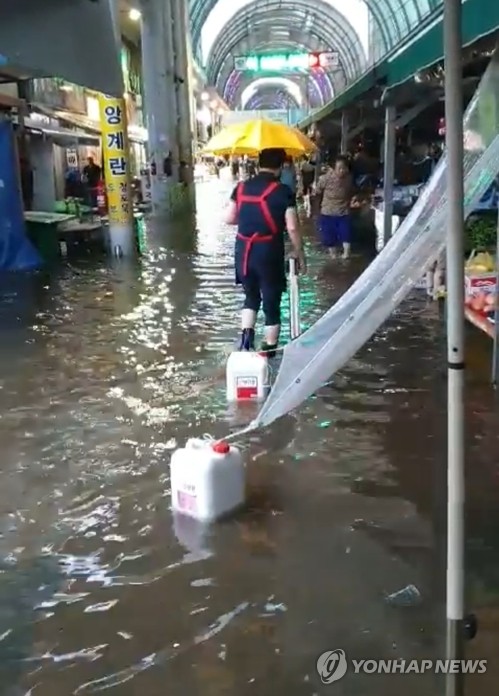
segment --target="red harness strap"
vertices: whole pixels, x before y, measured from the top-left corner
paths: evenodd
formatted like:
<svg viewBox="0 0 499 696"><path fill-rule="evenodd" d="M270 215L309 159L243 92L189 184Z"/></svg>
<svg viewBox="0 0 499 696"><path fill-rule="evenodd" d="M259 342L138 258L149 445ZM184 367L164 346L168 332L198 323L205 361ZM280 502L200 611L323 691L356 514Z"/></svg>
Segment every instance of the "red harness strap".
<svg viewBox="0 0 499 696"><path fill-rule="evenodd" d="M242 267L242 273L244 278L247 274L249 257L253 243L271 242L279 232L276 222L272 216L267 203L267 199L272 192L279 186L279 182L273 180L260 195L250 195L244 193L244 183L239 184L237 189L236 200L238 211L240 210L242 203L249 203L258 205L265 220L267 226L271 233L263 235L259 232L255 232L249 236L242 235L238 233L237 238L243 241L245 245Z"/></svg>

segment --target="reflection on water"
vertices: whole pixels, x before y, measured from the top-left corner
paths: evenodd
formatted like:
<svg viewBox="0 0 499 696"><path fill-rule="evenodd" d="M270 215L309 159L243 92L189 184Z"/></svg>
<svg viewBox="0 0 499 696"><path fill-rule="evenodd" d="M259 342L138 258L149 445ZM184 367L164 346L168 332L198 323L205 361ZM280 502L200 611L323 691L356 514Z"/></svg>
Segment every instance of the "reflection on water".
<svg viewBox="0 0 499 696"><path fill-rule="evenodd" d="M170 514L168 454L190 435L223 434L254 417L254 408L230 410L224 400L223 366L237 332L240 296L233 286L232 231L219 223L229 189L218 181L199 186L198 230L188 223L154 226L148 256L136 264L88 263L63 268L57 276L1 279L1 317L2 494L0 498L0 693L51 696L105 692L122 696L176 694L284 694L295 696L330 693L315 674L316 657L326 649L344 648L352 658L440 657L442 653L445 508L445 395L442 318L416 294L337 377L299 410L243 442L250 480L248 509L236 519L206 529ZM469 548L471 589L486 628L471 649L492 660L497 646L498 471L495 408L483 367L489 346L473 332L471 354L478 367L469 386ZM303 281L302 306L306 325L328 307L361 270L361 262L324 268L324 257L311 244L309 277ZM431 675L375 677L349 675L334 687L337 694L438 694L442 686ZM385 598L412 583L422 595L418 607L394 608ZM479 686L485 695L497 693L493 665Z"/></svg>

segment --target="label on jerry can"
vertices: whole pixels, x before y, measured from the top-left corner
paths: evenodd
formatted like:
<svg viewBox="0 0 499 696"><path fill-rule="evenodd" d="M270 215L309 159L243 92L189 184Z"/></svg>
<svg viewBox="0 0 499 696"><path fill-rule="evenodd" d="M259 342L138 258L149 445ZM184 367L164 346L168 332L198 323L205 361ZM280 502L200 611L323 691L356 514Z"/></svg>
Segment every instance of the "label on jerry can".
<svg viewBox="0 0 499 696"><path fill-rule="evenodd" d="M194 486L185 486L183 490L177 490L177 504L180 511L186 512L195 513L197 509L197 499L196 492Z"/></svg>
<svg viewBox="0 0 499 696"><path fill-rule="evenodd" d="M257 398L258 394L258 381L257 377L237 377L236 382L236 391L237 399L244 400Z"/></svg>

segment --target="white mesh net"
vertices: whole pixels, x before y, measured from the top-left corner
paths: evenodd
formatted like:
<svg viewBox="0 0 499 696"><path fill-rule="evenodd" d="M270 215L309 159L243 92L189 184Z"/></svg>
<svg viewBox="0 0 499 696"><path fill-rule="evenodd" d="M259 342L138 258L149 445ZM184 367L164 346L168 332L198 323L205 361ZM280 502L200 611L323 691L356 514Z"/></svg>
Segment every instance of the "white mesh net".
<svg viewBox="0 0 499 696"><path fill-rule="evenodd" d="M406 296L444 247L446 232L446 159L444 155L413 209L384 249L352 286L327 313L297 339L288 344L284 349L282 362L273 388L256 419L250 425L250 429L265 426L294 409L316 391L355 354ZM464 116L464 165L465 217L472 212L499 172L499 107L495 97L499 94L499 56L495 54Z"/></svg>

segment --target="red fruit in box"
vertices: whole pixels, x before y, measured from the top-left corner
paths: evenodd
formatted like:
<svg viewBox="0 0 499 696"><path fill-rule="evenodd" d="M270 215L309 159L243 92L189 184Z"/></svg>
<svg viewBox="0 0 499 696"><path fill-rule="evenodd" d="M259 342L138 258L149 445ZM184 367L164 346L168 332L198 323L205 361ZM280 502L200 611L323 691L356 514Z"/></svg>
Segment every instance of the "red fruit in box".
<svg viewBox="0 0 499 696"><path fill-rule="evenodd" d="M480 313L483 309L485 301L485 298L483 293L478 293L473 299L471 304L471 308L475 311Z"/></svg>

